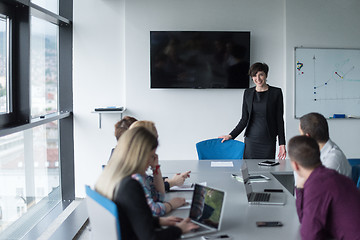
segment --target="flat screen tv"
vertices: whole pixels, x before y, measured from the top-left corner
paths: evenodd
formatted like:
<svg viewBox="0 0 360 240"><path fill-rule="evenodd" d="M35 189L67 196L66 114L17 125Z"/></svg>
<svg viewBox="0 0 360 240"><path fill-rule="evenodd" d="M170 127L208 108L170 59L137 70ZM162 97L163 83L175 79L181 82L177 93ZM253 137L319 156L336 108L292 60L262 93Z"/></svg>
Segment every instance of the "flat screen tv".
<svg viewBox="0 0 360 240"><path fill-rule="evenodd" d="M151 88L228 88L232 89L245 88L249 88L249 79L248 72L250 60L250 32L246 31L235 32L205 31L150 31L150 76Z"/></svg>

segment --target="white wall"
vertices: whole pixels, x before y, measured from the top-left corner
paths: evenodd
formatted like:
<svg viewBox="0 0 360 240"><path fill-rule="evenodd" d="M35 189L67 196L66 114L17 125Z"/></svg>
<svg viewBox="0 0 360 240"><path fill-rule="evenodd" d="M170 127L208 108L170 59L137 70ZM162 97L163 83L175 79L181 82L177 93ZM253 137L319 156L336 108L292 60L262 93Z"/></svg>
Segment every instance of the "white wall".
<svg viewBox="0 0 360 240"><path fill-rule="evenodd" d="M264 61L270 64L269 82L274 85L283 87L284 79L283 69L284 43L283 39L284 25L284 4L283 0L273 1L260 0L252 1L232 1L204 0L190 1L157 0L153 1L143 0L126 1L125 27L125 37L126 53L125 57L126 71L126 103L130 114L140 119L154 120L158 129L160 144L158 151L160 159L197 159L195 143L202 140L228 134L240 119L241 111L243 90L167 89L163 90L149 89L149 39L151 30L184 30L251 31L251 61Z"/></svg>
<svg viewBox="0 0 360 240"><path fill-rule="evenodd" d="M360 1L356 0L348 0L344 1L332 0L304 0L300 1L296 0L286 0L286 66L287 110L286 119L287 127L286 131L288 140L293 136L298 134L298 127L299 121L294 119L294 75L295 77L294 47L298 47L302 46L307 47L340 48L360 48L360 17L359 13L360 9ZM342 149L348 158L356 158L360 157L360 150L359 146L360 138L360 122L356 119L333 119L328 121L330 132L330 136Z"/></svg>
<svg viewBox="0 0 360 240"><path fill-rule="evenodd" d="M106 163L111 149L115 144L113 133L113 126L119 117L115 115L103 116L103 129L98 129L97 115L89 113L97 106L124 105L128 108L126 114L141 119L151 120L156 123L160 137L160 146L158 150L160 159L197 159L195 143L201 140L229 133L240 119L243 90L186 89L156 90L149 88L149 30L188 30L251 31L251 62L262 61L268 63L270 67L268 80L271 85L282 87L284 93L286 113L286 140L297 134L297 120L293 120L293 48L298 45L321 47L359 47L359 4L357 0L347 0L340 3L336 0L301 1L289 0L220 0L91 0L76 0L74 4L74 94L76 195L84 196L84 184L93 184L101 171L101 164ZM356 146L360 136L358 120L346 121L330 122L331 136L344 150L348 157L360 156L360 151ZM242 135L237 138L242 140Z"/></svg>
<svg viewBox="0 0 360 240"><path fill-rule="evenodd" d="M74 3L74 23L73 72L74 114L74 135L76 194L78 196L84 196L84 184L93 184L101 171L101 165L105 163L109 158L111 149L116 143L113 133L113 125L120 119L120 115L110 114L102 117L102 128L98 129L98 115L92 112L95 107L118 105L123 105L125 100L124 96L125 92L124 81L125 77L124 68L124 2L119 0L76 0Z"/></svg>

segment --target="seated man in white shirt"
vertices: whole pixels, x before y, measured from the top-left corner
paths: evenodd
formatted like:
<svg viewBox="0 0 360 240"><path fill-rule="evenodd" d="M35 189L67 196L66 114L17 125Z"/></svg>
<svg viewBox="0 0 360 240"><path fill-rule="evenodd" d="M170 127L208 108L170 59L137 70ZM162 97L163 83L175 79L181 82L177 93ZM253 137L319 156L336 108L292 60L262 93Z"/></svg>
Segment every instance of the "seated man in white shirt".
<svg viewBox="0 0 360 240"><path fill-rule="evenodd" d="M308 113L300 118L300 123L299 130L302 135L306 135L311 137L315 139L319 145L321 162L325 167L336 170L339 173L351 178L351 167L346 157L342 151L334 142L330 140L329 135L329 130L327 121L324 116L318 113Z"/></svg>

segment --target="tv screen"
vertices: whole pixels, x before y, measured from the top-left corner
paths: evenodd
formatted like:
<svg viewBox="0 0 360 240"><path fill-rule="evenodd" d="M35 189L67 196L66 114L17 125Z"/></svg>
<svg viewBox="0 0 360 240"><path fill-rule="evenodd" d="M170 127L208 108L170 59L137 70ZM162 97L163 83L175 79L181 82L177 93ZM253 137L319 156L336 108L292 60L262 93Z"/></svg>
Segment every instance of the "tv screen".
<svg viewBox="0 0 360 240"><path fill-rule="evenodd" d="M150 31L150 74L151 88L233 88L249 88L249 79L248 72L250 60L250 32L230 32L208 31Z"/></svg>

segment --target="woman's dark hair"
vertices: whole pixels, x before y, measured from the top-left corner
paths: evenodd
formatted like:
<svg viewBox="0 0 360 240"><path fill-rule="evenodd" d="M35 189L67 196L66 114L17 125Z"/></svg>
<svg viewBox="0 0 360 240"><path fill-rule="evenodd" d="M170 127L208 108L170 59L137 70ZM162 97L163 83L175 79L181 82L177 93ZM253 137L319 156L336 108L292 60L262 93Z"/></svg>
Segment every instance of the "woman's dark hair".
<svg viewBox="0 0 360 240"><path fill-rule="evenodd" d="M115 124L115 136L118 141L120 137L126 130L128 130L131 124L137 121L134 117L126 116L124 118L119 121Z"/></svg>
<svg viewBox="0 0 360 240"><path fill-rule="evenodd" d="M329 132L328 125L327 121L324 116L318 113L313 112L305 115L300 118L300 127L304 134L308 134L318 142L322 142L323 143L328 141L329 139Z"/></svg>
<svg viewBox="0 0 360 240"><path fill-rule="evenodd" d="M268 65L264 63L257 62L253 64L252 64L249 70L248 75L251 77L255 76L258 73L256 72L263 71L266 75L267 78L269 69Z"/></svg>
<svg viewBox="0 0 360 240"><path fill-rule="evenodd" d="M304 135L300 136L296 136L290 139L289 143L288 144L288 150L289 156L291 160L296 162L303 167L308 169L312 169L316 167L320 164L321 164L320 155L320 151L319 146L315 139L312 138Z"/></svg>

